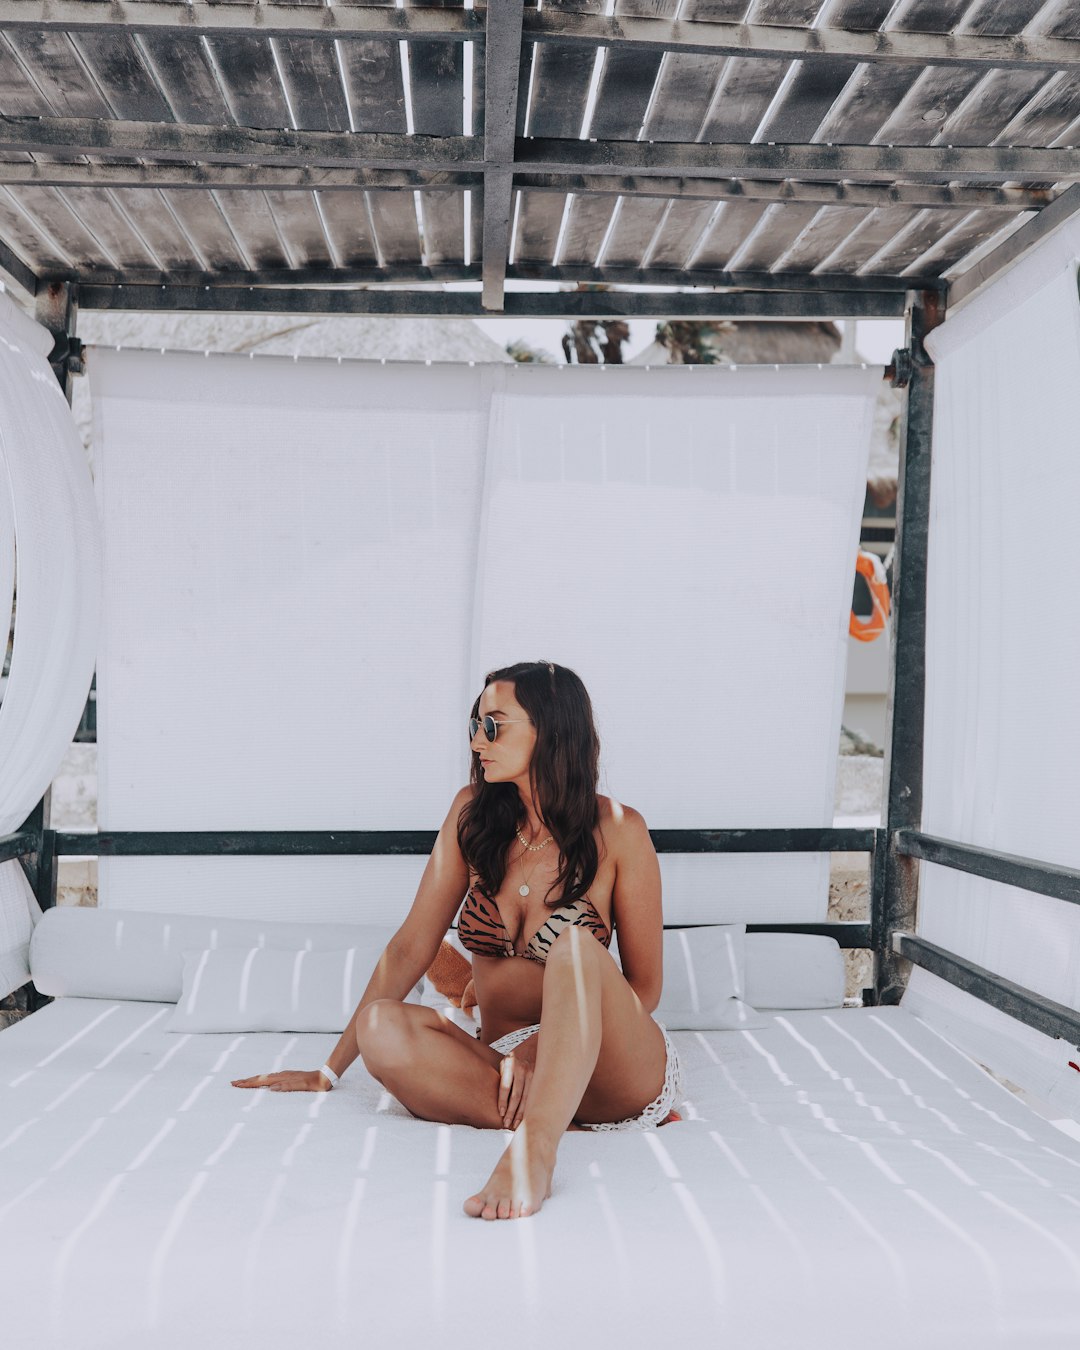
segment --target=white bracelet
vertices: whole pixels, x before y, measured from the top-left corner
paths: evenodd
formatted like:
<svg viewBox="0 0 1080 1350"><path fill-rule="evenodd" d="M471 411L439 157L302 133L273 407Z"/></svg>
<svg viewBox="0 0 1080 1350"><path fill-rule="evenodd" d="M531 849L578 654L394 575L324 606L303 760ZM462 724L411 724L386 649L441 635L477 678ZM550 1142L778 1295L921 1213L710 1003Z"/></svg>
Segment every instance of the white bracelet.
<svg viewBox="0 0 1080 1350"><path fill-rule="evenodd" d="M340 1080L338 1075L325 1063L319 1071L327 1078L331 1085L331 1089L337 1085Z"/></svg>

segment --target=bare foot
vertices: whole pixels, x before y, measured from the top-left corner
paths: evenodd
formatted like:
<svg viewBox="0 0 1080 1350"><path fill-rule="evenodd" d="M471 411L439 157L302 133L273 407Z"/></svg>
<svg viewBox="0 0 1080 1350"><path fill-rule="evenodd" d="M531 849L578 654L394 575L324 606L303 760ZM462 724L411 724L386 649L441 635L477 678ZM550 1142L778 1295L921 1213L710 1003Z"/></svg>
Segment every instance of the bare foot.
<svg viewBox="0 0 1080 1350"><path fill-rule="evenodd" d="M556 1144L543 1134L535 1133L530 1139L528 1123L523 1123L518 1129L485 1186L464 1202L465 1214L489 1220L526 1217L539 1211L545 1199L549 1197L556 1156Z"/></svg>

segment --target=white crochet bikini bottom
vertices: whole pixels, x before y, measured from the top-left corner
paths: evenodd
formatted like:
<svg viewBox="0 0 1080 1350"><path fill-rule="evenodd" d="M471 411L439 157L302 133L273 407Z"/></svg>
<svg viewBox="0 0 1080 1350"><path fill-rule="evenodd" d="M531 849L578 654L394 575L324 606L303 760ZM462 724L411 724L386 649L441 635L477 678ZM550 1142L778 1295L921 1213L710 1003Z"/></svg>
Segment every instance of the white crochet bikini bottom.
<svg viewBox="0 0 1080 1350"><path fill-rule="evenodd" d="M657 1128L666 1118L681 1097L682 1087L681 1067L677 1052L664 1026L657 1022L663 1035L666 1049L665 1079L661 1090L657 1097L646 1106L640 1115L617 1122L602 1122L598 1123L578 1122L583 1128L595 1131L634 1130L649 1130ZM501 1054L507 1054L540 1030L540 1025L536 1024L515 1030L492 1042L491 1048Z"/></svg>

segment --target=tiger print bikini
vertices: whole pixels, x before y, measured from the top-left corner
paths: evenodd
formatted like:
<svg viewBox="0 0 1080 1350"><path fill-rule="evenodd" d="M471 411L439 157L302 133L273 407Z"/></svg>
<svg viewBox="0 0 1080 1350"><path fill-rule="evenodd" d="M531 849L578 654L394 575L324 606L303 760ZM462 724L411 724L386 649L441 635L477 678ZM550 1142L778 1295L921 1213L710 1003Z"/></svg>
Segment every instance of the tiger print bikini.
<svg viewBox="0 0 1080 1350"><path fill-rule="evenodd" d="M557 905L521 952L517 952L494 900L475 885L467 893L458 919L457 932L462 945L474 954L492 957L521 956L542 965L546 963L548 953L556 938L567 926L580 926L588 930L606 947L610 946L611 934L591 902L584 897Z"/></svg>

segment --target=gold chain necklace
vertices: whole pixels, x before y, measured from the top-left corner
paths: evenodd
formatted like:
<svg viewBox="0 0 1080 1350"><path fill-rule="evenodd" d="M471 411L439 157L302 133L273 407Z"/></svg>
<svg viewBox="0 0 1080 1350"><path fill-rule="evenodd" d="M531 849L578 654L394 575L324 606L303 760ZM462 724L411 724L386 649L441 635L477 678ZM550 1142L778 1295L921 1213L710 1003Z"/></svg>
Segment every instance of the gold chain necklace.
<svg viewBox="0 0 1080 1350"><path fill-rule="evenodd" d="M542 843L530 845L519 829L516 831L519 842L523 845L523 851L519 857L523 881L519 888L519 896L528 897L531 893L529 883L530 877L525 872L524 859L527 852L536 853L542 851L552 840L552 836L548 836Z"/></svg>

